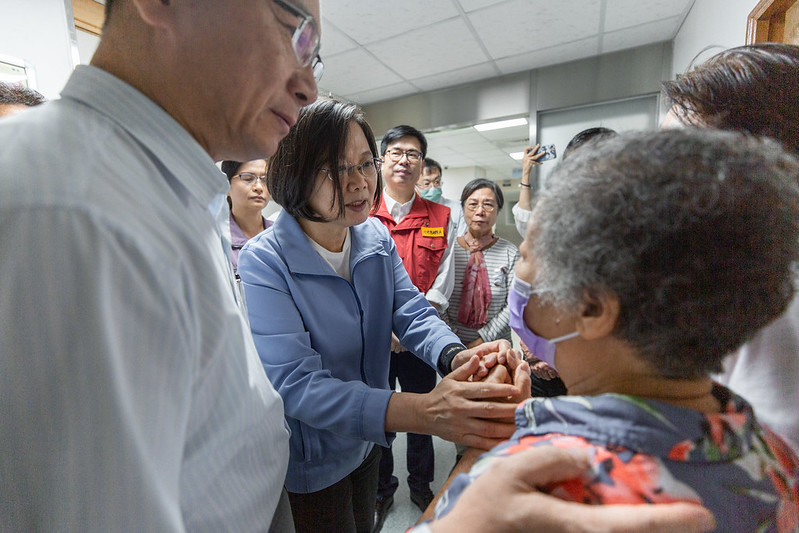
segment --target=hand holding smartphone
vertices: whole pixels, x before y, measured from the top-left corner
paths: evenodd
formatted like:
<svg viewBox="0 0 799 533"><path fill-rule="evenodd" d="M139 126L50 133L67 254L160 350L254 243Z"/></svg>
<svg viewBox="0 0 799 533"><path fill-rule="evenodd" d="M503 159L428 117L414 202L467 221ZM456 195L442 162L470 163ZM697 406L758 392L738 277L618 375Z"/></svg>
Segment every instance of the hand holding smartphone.
<svg viewBox="0 0 799 533"><path fill-rule="evenodd" d="M535 155L544 154L533 161L540 163L549 160L555 159L557 157L555 145L553 143L548 145L540 145L539 152ZM528 153L533 149L534 148L529 148Z"/></svg>

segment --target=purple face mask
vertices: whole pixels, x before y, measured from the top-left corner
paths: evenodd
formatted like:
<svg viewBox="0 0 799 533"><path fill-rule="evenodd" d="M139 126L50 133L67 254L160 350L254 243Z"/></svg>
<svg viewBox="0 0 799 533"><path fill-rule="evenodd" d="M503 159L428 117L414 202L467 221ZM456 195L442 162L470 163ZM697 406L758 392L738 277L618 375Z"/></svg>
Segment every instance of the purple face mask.
<svg viewBox="0 0 799 533"><path fill-rule="evenodd" d="M527 282L514 277L508 299L510 317L509 322L511 327L519 336L522 341L533 355L555 369L554 361L556 348L556 343L576 337L580 334L576 332L552 339L548 339L538 336L529 329L524 321L523 315L531 294L535 292Z"/></svg>

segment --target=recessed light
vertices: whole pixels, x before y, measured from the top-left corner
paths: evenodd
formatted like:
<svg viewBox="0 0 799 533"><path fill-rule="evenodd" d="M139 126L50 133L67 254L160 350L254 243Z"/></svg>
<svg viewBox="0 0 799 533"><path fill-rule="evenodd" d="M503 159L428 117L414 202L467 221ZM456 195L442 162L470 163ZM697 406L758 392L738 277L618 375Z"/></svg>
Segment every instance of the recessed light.
<svg viewBox="0 0 799 533"><path fill-rule="evenodd" d="M476 130L481 132L511 127L522 126L527 124L527 118L519 118L499 121L479 124L473 126Z"/></svg>
<svg viewBox="0 0 799 533"><path fill-rule="evenodd" d="M509 153L510 157L514 159L515 160L522 160L524 156L524 152L523 151L521 152L517 152Z"/></svg>

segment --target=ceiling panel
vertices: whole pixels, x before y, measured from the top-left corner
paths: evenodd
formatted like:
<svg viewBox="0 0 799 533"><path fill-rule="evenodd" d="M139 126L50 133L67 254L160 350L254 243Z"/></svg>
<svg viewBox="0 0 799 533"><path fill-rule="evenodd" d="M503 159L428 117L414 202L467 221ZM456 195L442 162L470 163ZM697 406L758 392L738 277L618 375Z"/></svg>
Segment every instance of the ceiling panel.
<svg viewBox="0 0 799 533"><path fill-rule="evenodd" d="M360 90L357 92L347 94L338 95L354 102L364 102L388 100L394 98L398 98L411 93L416 92L416 88L408 82L402 82L368 90ZM382 133L375 132L376 135Z"/></svg>
<svg viewBox="0 0 799 533"><path fill-rule="evenodd" d="M325 59L325 72L319 86L336 94L342 95L358 93L392 84L403 82L402 78L367 52L360 48L340 54Z"/></svg>
<svg viewBox="0 0 799 533"><path fill-rule="evenodd" d="M340 30L327 20L323 20L322 27L322 45L320 51L320 55L324 58L350 50L358 47L358 44L354 41L345 33Z"/></svg>
<svg viewBox="0 0 799 533"><path fill-rule="evenodd" d="M655 22L604 34L602 45L602 53L608 53L634 47L658 41L664 41L672 39L676 32L675 25L675 21L680 20L678 16L674 18Z"/></svg>
<svg viewBox="0 0 799 533"><path fill-rule="evenodd" d="M645 2L638 0L613 0L608 2L605 18L605 31L609 32L654 21L680 16L692 4L691 0L652 0Z"/></svg>
<svg viewBox="0 0 799 533"><path fill-rule="evenodd" d="M463 10L467 12L486 7L500 3L508 1L509 0L457 0L461 6Z"/></svg>
<svg viewBox="0 0 799 533"><path fill-rule="evenodd" d="M322 16L330 21L360 44L378 42L391 37L405 34L416 29L433 24L442 20L458 16L458 11L450 1L406 0L399 2L380 2L372 0L334 0L321 3Z"/></svg>
<svg viewBox="0 0 799 533"><path fill-rule="evenodd" d="M554 2L550 0L516 0L473 12L468 14L469 19L491 55L497 59L573 41L598 34L600 30L600 0L571 0L567 2Z"/></svg>
<svg viewBox="0 0 799 533"><path fill-rule="evenodd" d="M487 61L489 59L462 19L456 18L436 25L422 28L394 38L386 39L369 47L370 51L380 60L391 65L396 72L407 78L417 78L433 75Z"/></svg>
<svg viewBox="0 0 799 533"><path fill-rule="evenodd" d="M493 62L487 62L475 65L468 66L445 72L413 80L414 85L425 91L429 91L496 76L500 74Z"/></svg>
<svg viewBox="0 0 799 533"><path fill-rule="evenodd" d="M576 60L594 56L599 53L599 37L591 37L591 38L544 49L535 52L523 54L497 60L496 64L504 74L508 74Z"/></svg>

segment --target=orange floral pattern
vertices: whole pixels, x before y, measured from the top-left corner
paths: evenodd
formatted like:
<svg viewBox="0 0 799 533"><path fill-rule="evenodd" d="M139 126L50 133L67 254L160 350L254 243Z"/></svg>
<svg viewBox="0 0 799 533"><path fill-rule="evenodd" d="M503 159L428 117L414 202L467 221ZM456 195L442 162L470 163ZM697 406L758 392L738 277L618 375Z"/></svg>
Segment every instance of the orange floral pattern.
<svg viewBox="0 0 799 533"><path fill-rule="evenodd" d="M707 414L653 401L613 394L590 397L535 398L522 404L517 411L517 430L514 437L481 457L470 472L456 478L436 509L437 517L445 514L468 484L492 462L530 447L550 446L583 449L591 456L591 467L582 477L550 485L544 490L565 500L594 504L640 504L690 502L707 506L716 516L719 531L772 531L780 533L799 532L799 459L784 441L756 421L751 408L744 400L720 385L714 385L714 394L724 406L720 414Z"/></svg>

